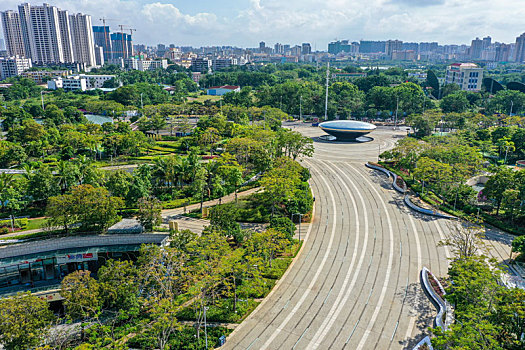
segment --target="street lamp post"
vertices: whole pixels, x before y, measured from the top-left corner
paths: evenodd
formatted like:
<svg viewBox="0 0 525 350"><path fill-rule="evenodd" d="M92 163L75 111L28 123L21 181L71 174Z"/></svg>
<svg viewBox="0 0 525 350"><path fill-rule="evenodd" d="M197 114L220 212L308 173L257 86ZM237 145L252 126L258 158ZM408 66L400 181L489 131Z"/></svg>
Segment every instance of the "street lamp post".
<svg viewBox="0 0 525 350"><path fill-rule="evenodd" d="M143 93L140 94L141 109L143 110Z"/></svg>
<svg viewBox="0 0 525 350"><path fill-rule="evenodd" d="M40 95L41 93L41 100L42 108L45 112L45 107L44 103L43 92L45 91L41 90Z"/></svg>
<svg viewBox="0 0 525 350"><path fill-rule="evenodd" d="M399 100L399 96L397 96L396 99L396 110L395 117L394 130L398 129L397 128L398 111Z"/></svg>
<svg viewBox="0 0 525 350"><path fill-rule="evenodd" d="M206 349L208 349L208 345L207 330L206 316L206 312L208 309L208 307L204 306L204 323L205 337L205 341Z"/></svg>
<svg viewBox="0 0 525 350"><path fill-rule="evenodd" d="M303 214L299 213L293 213L291 214L292 222L293 224L293 217L296 215L300 216L299 217L299 229L298 234L299 232L299 240L301 240L301 226L302 218Z"/></svg>
<svg viewBox="0 0 525 350"><path fill-rule="evenodd" d="M300 95L300 119L298 120L302 120L302 95Z"/></svg>

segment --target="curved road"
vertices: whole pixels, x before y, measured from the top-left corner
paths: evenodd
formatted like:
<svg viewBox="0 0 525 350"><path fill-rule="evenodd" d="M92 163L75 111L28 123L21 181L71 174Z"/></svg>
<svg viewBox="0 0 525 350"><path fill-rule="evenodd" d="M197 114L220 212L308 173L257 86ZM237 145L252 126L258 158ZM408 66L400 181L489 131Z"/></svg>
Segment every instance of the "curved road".
<svg viewBox="0 0 525 350"><path fill-rule="evenodd" d="M377 160L378 152L392 147L397 139L394 134L401 136L407 132L394 132L390 129L378 129L372 135L375 139L367 144L324 142L315 137L324 133L319 129L296 124L295 129L313 137L315 142L315 156L303 162L312 172L311 185L316 198L314 219L309 228L302 251L268 297L229 337L224 348L229 349L399 349L413 347L426 333L426 329L431 326L434 309L422 291L419 281L419 271L425 265L438 275L447 274L447 248L435 246L446 234L449 222L421 216L409 211L402 202L402 197L391 189L390 182L385 176L364 167L364 162Z"/></svg>

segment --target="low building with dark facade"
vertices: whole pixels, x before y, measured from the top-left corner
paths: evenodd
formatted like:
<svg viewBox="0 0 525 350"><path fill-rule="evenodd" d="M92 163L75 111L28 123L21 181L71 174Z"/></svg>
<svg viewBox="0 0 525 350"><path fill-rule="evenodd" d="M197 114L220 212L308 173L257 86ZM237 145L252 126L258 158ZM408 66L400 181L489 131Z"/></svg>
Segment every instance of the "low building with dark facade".
<svg viewBox="0 0 525 350"><path fill-rule="evenodd" d="M147 244L166 245L169 235L165 234L120 234L118 235L103 235L68 237L36 241L0 247L0 297L9 296L21 291L31 291L40 295L51 301L59 299L58 293L51 293L57 289L65 276L77 270L88 270L95 274L109 259L120 260L136 260L142 245ZM51 290L50 298L44 296Z"/></svg>

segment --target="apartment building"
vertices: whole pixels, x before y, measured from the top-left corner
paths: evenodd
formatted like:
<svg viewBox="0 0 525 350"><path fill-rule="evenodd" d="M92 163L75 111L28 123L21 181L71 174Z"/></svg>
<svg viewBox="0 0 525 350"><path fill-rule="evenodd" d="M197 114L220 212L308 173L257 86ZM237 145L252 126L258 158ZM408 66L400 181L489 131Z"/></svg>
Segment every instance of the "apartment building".
<svg viewBox="0 0 525 350"><path fill-rule="evenodd" d="M481 89L483 77L483 70L484 69L473 63L455 63L448 66L447 69L445 79L445 84L456 84L460 86L461 90L466 91L480 91Z"/></svg>
<svg viewBox="0 0 525 350"><path fill-rule="evenodd" d="M0 79L3 80L12 77L20 75L25 71L32 67L32 63L30 59L18 56L11 57L5 58L0 58Z"/></svg>

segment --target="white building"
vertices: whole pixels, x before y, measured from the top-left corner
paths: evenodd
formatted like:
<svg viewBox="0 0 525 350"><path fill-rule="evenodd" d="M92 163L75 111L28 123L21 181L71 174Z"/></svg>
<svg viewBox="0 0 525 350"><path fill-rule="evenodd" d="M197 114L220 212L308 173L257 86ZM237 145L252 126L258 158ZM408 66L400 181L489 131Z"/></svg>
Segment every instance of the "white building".
<svg viewBox="0 0 525 350"><path fill-rule="evenodd" d="M84 63L88 66L95 66L96 64L94 37L92 26L91 16L78 13L79 14L70 15L70 25L73 41L74 62Z"/></svg>
<svg viewBox="0 0 525 350"><path fill-rule="evenodd" d="M33 63L42 65L49 64L80 63L88 67L96 65L94 46L94 40L91 17L87 15L77 14L71 15L66 11L47 4L36 6L25 3L18 6L18 13L7 11L1 13L4 35L9 53L31 58Z"/></svg>
<svg viewBox="0 0 525 350"><path fill-rule="evenodd" d="M12 11L1 12L1 19L4 36L5 40L6 48L8 56L17 56L26 57L26 54L23 43L22 34L20 28L20 22L19 13Z"/></svg>
<svg viewBox="0 0 525 350"><path fill-rule="evenodd" d="M76 75L77 76L72 76L65 78L61 77L57 77L52 79L47 82L48 89L52 90L56 90L62 88L66 91L72 91L76 90L87 91L87 80L84 76Z"/></svg>
<svg viewBox="0 0 525 350"><path fill-rule="evenodd" d="M20 75L25 71L31 68L32 66L31 60L29 59L18 56L11 57L5 58L0 58L0 79L3 80L7 78L16 76Z"/></svg>
<svg viewBox="0 0 525 350"><path fill-rule="evenodd" d="M70 75L66 77L55 77L48 81L48 89L55 90L61 88L68 91L75 90L80 90L84 91L88 89L93 89L102 88L104 83L105 82L116 77L115 75L95 75L78 74L74 75Z"/></svg>
<svg viewBox="0 0 525 350"><path fill-rule="evenodd" d="M88 74L90 75L79 74L81 75L77 75L86 79L87 87L89 89L91 89L102 88L104 83L109 80L110 80L117 77L114 75L94 75Z"/></svg>
<svg viewBox="0 0 525 350"><path fill-rule="evenodd" d="M224 85L225 86L220 86L210 87L207 91L207 95L216 96L222 96L230 92L240 92L241 89L240 86Z"/></svg>
<svg viewBox="0 0 525 350"><path fill-rule="evenodd" d="M461 90L466 91L480 91L481 89L483 77L483 68L481 68L477 65L473 63L454 63L447 67L445 79L445 84L456 84L460 86Z"/></svg>
<svg viewBox="0 0 525 350"><path fill-rule="evenodd" d="M159 59L155 60L138 60L137 63L137 69L140 71L144 71L160 69L165 69L169 66L168 65L167 59Z"/></svg>

